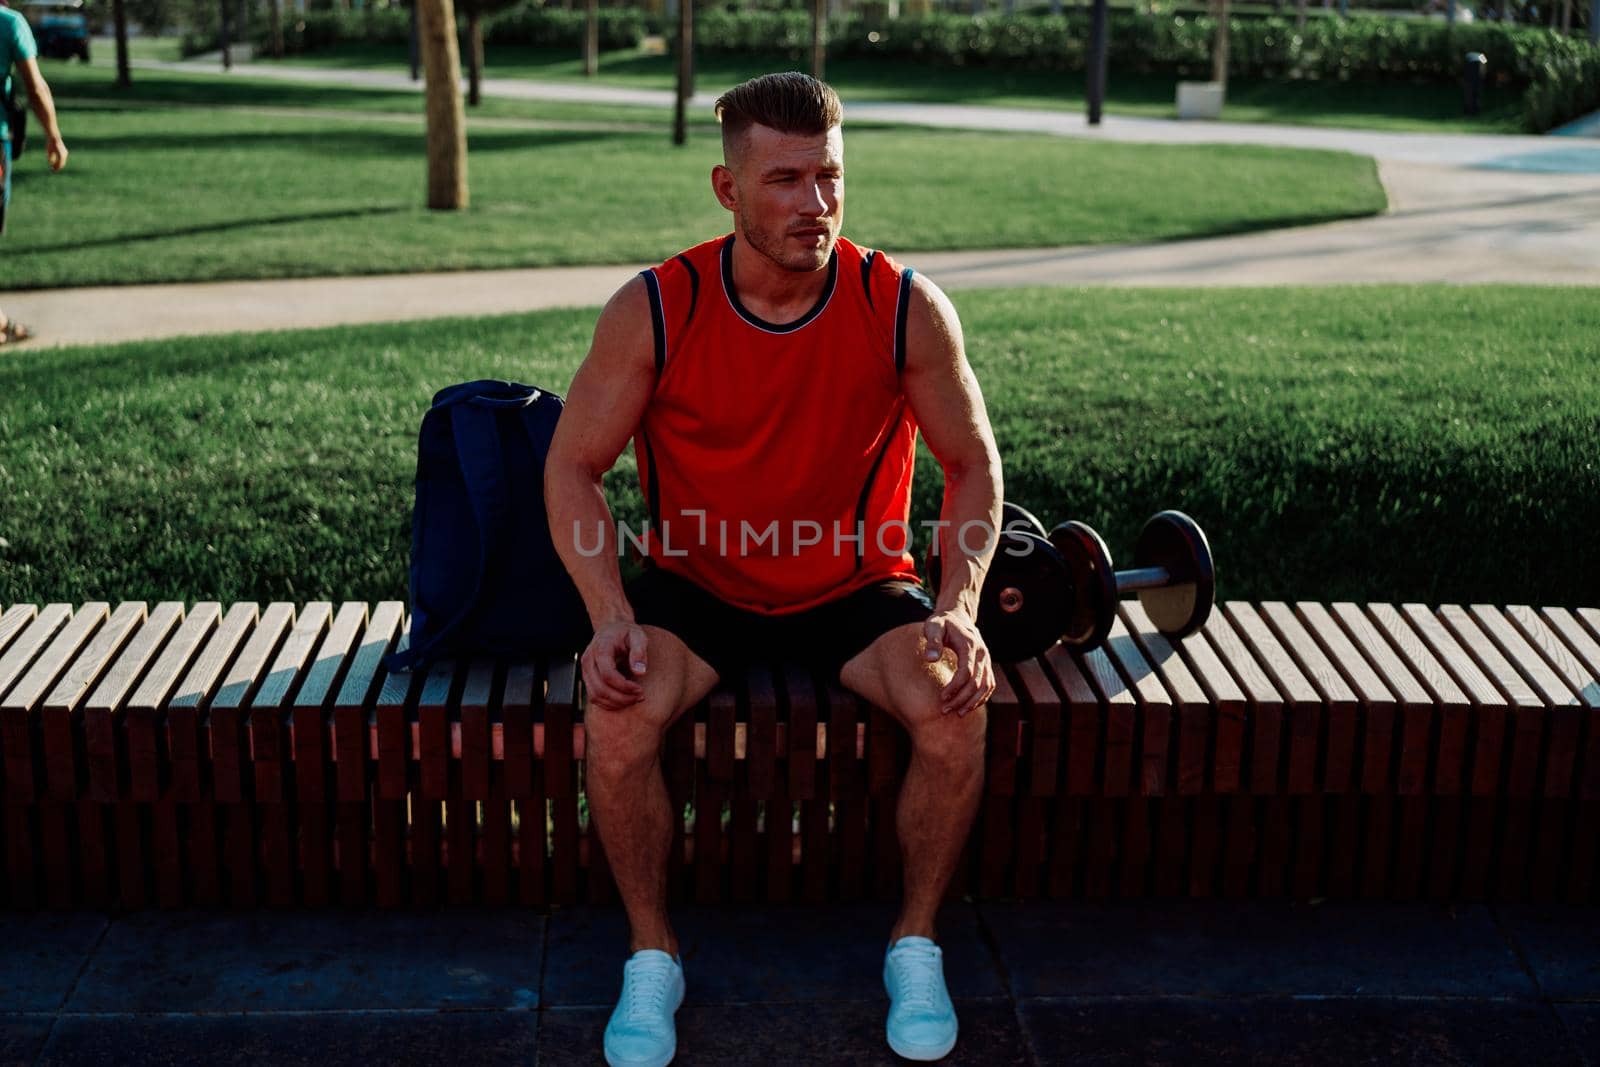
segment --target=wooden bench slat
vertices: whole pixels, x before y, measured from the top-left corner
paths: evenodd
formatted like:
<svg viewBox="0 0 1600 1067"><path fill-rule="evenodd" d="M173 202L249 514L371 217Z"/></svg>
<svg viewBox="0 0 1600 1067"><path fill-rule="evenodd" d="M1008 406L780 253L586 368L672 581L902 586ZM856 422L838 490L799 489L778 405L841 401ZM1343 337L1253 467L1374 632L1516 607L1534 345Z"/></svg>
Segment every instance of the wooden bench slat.
<svg viewBox="0 0 1600 1067"><path fill-rule="evenodd" d="M288 716L289 745L295 770L295 794L301 818L301 863L304 903L322 907L332 900L336 859L335 829L339 816L338 806L329 803L334 799L332 750L329 718L332 703L358 637L367 624L368 606L365 602L343 602L321 638L311 664L295 694Z"/></svg>
<svg viewBox="0 0 1600 1067"><path fill-rule="evenodd" d="M1542 739L1544 703L1520 673L1505 658L1491 638L1468 611L1460 606L1447 604L1438 609L1440 618L1510 703L1511 737L1503 742L1491 734L1489 741L1502 744L1502 759L1509 761L1510 769L1506 787L1507 795L1514 797L1534 796L1538 754ZM1480 725L1480 739L1488 731Z"/></svg>
<svg viewBox="0 0 1600 1067"><path fill-rule="evenodd" d="M866 795L864 702L836 682L827 685L829 707L828 740L830 793L835 805L835 840L837 847L838 892L841 899L854 900L863 896L866 870Z"/></svg>
<svg viewBox="0 0 1600 1067"><path fill-rule="evenodd" d="M98 627L106 621L110 606L100 601L84 604L54 637L6 696L1 714L21 719L23 736L30 736L37 730L41 737L46 797L36 804L47 899L56 907L72 907L76 896L67 826L78 787L76 745L71 726L71 713L49 708L46 695L71 668Z"/></svg>
<svg viewBox="0 0 1600 1067"><path fill-rule="evenodd" d="M1403 796L1417 796L1428 792L1429 746L1435 707L1432 697L1401 659L1376 625L1354 603L1341 602L1332 605L1332 614L1380 675L1395 697L1400 721L1399 759L1394 778L1395 792Z"/></svg>
<svg viewBox="0 0 1600 1067"><path fill-rule="evenodd" d="M578 801L574 762L577 756L577 711L581 678L575 657L559 657L548 661L543 712L544 738L544 757L542 764L546 795L550 798L553 829L550 897L553 903L568 904L576 902L578 890L579 848Z"/></svg>
<svg viewBox="0 0 1600 1067"><path fill-rule="evenodd" d="M1485 606L1475 606L1472 614L1484 624L1501 650L1523 665L1525 675L1538 679L1538 687L1549 704L1549 735L1539 793L1546 797L1571 797L1584 723L1588 711L1600 708L1600 687L1586 668L1568 651L1566 645L1527 606L1510 606L1501 613Z"/></svg>
<svg viewBox="0 0 1600 1067"><path fill-rule="evenodd" d="M79 655L75 658L44 701L46 711L73 712L86 705L86 698L122 651L124 646L146 619L148 607L145 602L122 602Z"/></svg>
<svg viewBox="0 0 1600 1067"><path fill-rule="evenodd" d="M1197 795L1206 790L1206 753L1211 727L1212 714L1204 688L1195 678L1184 658L1166 637L1157 631L1137 601L1123 601L1119 608L1122 621L1174 700L1177 714L1177 761L1175 791L1182 795Z"/></svg>
<svg viewBox="0 0 1600 1067"><path fill-rule="evenodd" d="M86 701L84 711L85 748L89 773L89 797L95 801L109 803L124 795L128 787L119 756L118 736L121 730L124 707L136 683L168 637L182 621L183 604L169 601L157 604Z"/></svg>
<svg viewBox="0 0 1600 1067"><path fill-rule="evenodd" d="M778 700L772 671L764 666L758 665L751 668L747 680L749 716L745 757L750 800L766 802L772 798L777 775L778 731ZM874 786L878 786L877 775L881 774L881 767L874 765Z"/></svg>
<svg viewBox="0 0 1600 1067"><path fill-rule="evenodd" d="M295 624L295 605L287 602L271 602L261 614L245 645L228 669L220 687L210 702L213 712L220 708L247 708L256 689L263 685L268 674L266 668L286 635Z"/></svg>
<svg viewBox="0 0 1600 1067"><path fill-rule="evenodd" d="M265 669L295 622L295 605L285 602L271 602L223 678L220 688L211 700L209 716L213 766L213 790L218 803L242 804L263 798L255 752L255 731L247 704L270 675ZM286 810L279 807L239 808L226 813L229 827L229 864L236 896L253 896L256 877L254 820L259 817L262 823L261 858L270 901L279 908L291 904L292 882L283 868L290 863L287 842ZM281 798L281 762L266 762L267 788Z"/></svg>
<svg viewBox="0 0 1600 1067"><path fill-rule="evenodd" d="M1034 796L1048 796L1056 794L1060 773L1059 767L1062 737L1062 711L1060 699L1045 670L1036 658L1012 665L1000 673L1007 674L1007 696L1027 706L1032 743L1029 755L1028 792Z"/></svg>
<svg viewBox="0 0 1600 1067"><path fill-rule="evenodd" d="M236 602L228 607L215 632L208 635L203 647L174 691L166 701L167 707L208 708L219 690L225 671L254 628L260 616L259 605L253 602Z"/></svg>
<svg viewBox="0 0 1600 1067"><path fill-rule="evenodd" d="M202 712L208 709L220 686L225 671L259 618L259 606L251 601L232 604L165 705L173 799L191 803L201 800L201 751L213 751L221 757L213 761L213 783L218 801L239 802L245 797L241 783L242 746L242 718L234 708L223 709L219 717L209 717L205 723L206 737L202 737Z"/></svg>
<svg viewBox="0 0 1600 1067"><path fill-rule="evenodd" d="M450 733L449 715L460 666L453 658L434 661L427 669L418 701L418 746L420 795L431 800L445 800L451 793Z"/></svg>
<svg viewBox="0 0 1600 1067"><path fill-rule="evenodd" d="M409 717L413 689L420 693L424 672L410 671L384 672L373 707L376 773L375 798L388 801L403 801L410 785L408 768L412 760L412 741ZM408 615L402 620L395 648L397 653L409 649L411 619ZM398 894L399 887L380 882L380 895L387 896L391 888ZM514 760L508 747L515 743L508 733L506 758L508 765ZM399 847L403 842L396 838L385 841L384 848ZM400 898L396 895L393 907L398 905ZM531 749L531 732L526 741ZM528 693L531 698L531 684Z"/></svg>
<svg viewBox="0 0 1600 1067"><path fill-rule="evenodd" d="M1531 686L1538 700L1548 707L1570 707L1579 704L1576 695L1562 679L1558 669L1553 669L1517 630L1505 614L1491 605L1475 604L1469 608L1471 615L1506 659L1516 668Z"/></svg>
<svg viewBox="0 0 1600 1067"><path fill-rule="evenodd" d="M1296 602L1295 610L1306 629L1318 642L1331 663L1342 673L1352 691L1358 695L1364 722L1357 727L1357 741L1360 758L1360 791L1370 794L1387 793L1393 788L1394 728L1396 698L1324 606L1315 602Z"/></svg>
<svg viewBox="0 0 1600 1067"><path fill-rule="evenodd" d="M251 709L287 709L297 681L308 672L308 661L330 627L333 616L333 605L326 600L304 605L264 680L250 701Z"/></svg>
<svg viewBox="0 0 1600 1067"><path fill-rule="evenodd" d="M1335 820L1328 869L1330 892L1373 898L1385 895L1391 880L1392 829L1395 815L1394 768L1397 737L1395 730L1395 698L1323 605L1297 601L1295 613L1358 698L1353 734L1355 793L1341 793L1334 802ZM1347 725L1332 717L1329 730Z"/></svg>
<svg viewBox="0 0 1600 1067"><path fill-rule="evenodd" d="M788 746L788 791L792 800L801 802L811 800L815 795L815 775L818 757L817 702L814 684L809 673L791 667L785 671L783 688L787 698Z"/></svg>
<svg viewBox="0 0 1600 1067"><path fill-rule="evenodd" d="M1091 681L1106 709L1106 730L1102 758L1104 769L1100 795L1124 797L1134 792L1133 769L1133 755L1137 717L1137 699L1129 686L1118 672L1105 648L1095 648L1083 653L1078 659L1084 674Z"/></svg>
<svg viewBox="0 0 1600 1067"><path fill-rule="evenodd" d="M1575 613L1559 608L1545 608L1540 611L1540 618L1558 633L1589 674L1591 679L1600 679L1600 642L1584 628ZM1577 796L1585 800L1600 799L1600 717L1590 715L1587 719L1587 736ZM1586 701L1593 695L1595 682L1591 682L1582 689Z"/></svg>
<svg viewBox="0 0 1600 1067"><path fill-rule="evenodd" d="M1349 787L1353 777L1358 705L1356 696L1287 603L1270 600L1259 605L1259 611L1273 632L1288 650L1324 700L1327 725L1323 771L1318 786L1325 794L1342 792Z"/></svg>
<svg viewBox="0 0 1600 1067"><path fill-rule="evenodd" d="M12 682L19 677L37 650L71 614L71 604L49 605L45 611L55 619L47 632L41 631L34 626L41 614L37 606L32 604L14 604L0 615L0 696L4 695ZM27 634L20 641L18 636Z"/></svg>
<svg viewBox="0 0 1600 1067"><path fill-rule="evenodd" d="M1600 639L1600 608L1582 608L1576 610L1575 614L1587 627L1595 638Z"/></svg>
<svg viewBox="0 0 1600 1067"><path fill-rule="evenodd" d="M1253 651L1280 697L1288 725L1288 755L1283 777L1286 792L1290 794L1311 794L1317 790L1316 767L1324 703L1321 695L1297 664L1292 655L1251 604L1240 601L1230 601L1223 605L1224 614L1237 630L1241 640Z"/></svg>
<svg viewBox="0 0 1600 1067"><path fill-rule="evenodd" d="M295 697L294 707L321 709L328 707L342 679L359 636L367 625L369 604L363 602L345 602L340 605L320 643L310 668Z"/></svg>
<svg viewBox="0 0 1600 1067"><path fill-rule="evenodd" d="M222 618L222 604L213 601L194 604L145 677L128 701L124 716L129 765L129 796L134 801L148 803L158 800L167 784L171 755L171 739L164 728L169 703L191 663L217 628Z"/></svg>
<svg viewBox="0 0 1600 1067"><path fill-rule="evenodd" d="M509 663L502 695L502 746L507 795L514 800L530 799L535 795L534 768L533 706L539 682L536 664L525 661Z"/></svg>
<svg viewBox="0 0 1600 1067"><path fill-rule="evenodd" d="M110 605L105 602L88 602L78 609L31 664L23 675L6 693L0 707L22 710L34 715L41 710L46 695L62 676L90 638L110 616Z"/></svg>
<svg viewBox="0 0 1600 1067"><path fill-rule="evenodd" d="M484 801L490 797L490 723L496 667L493 660L475 657L469 663L460 704L459 733L459 753L463 797L469 800Z"/></svg>
<svg viewBox="0 0 1600 1067"><path fill-rule="evenodd" d="M1139 776L1134 793L1141 796L1156 796L1168 793L1171 761L1171 737L1173 725L1173 699L1140 649L1121 617L1116 617L1104 648L1124 676L1130 679L1143 724L1140 746Z"/></svg>
<svg viewBox="0 0 1600 1067"><path fill-rule="evenodd" d="M1040 661L1045 665L1066 700L1064 733L1067 745L1065 781L1065 794L1077 796L1091 796L1096 790L1097 750L1104 716L1099 697L1082 673L1077 663L1063 646L1059 644L1050 649Z"/></svg>
<svg viewBox="0 0 1600 1067"><path fill-rule="evenodd" d="M1248 702L1253 728L1249 735L1248 767L1242 768L1245 788L1252 793L1274 794L1279 792L1278 783L1283 774L1282 760L1284 699L1246 641L1223 612L1213 612L1202 631L1227 671L1231 673Z"/></svg>

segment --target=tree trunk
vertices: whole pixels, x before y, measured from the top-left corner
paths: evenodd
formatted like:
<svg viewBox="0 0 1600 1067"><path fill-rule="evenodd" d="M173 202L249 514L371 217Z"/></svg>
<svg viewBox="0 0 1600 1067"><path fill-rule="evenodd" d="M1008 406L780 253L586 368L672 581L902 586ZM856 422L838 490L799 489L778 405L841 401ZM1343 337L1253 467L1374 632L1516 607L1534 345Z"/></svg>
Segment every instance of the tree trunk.
<svg viewBox="0 0 1600 1067"><path fill-rule="evenodd" d="M1296 21L1296 31L1303 31L1305 27L1308 16L1308 0L1297 0Z"/></svg>
<svg viewBox="0 0 1600 1067"><path fill-rule="evenodd" d="M282 0L271 0L270 5L272 53L275 59L282 59L284 55L284 43L282 31L282 15L281 10Z"/></svg>
<svg viewBox="0 0 1600 1067"><path fill-rule="evenodd" d="M419 37L424 61L427 139L427 202L429 208L439 210L464 210L469 204L464 109L460 84L460 65L453 0L419 0Z"/></svg>
<svg viewBox="0 0 1600 1067"><path fill-rule="evenodd" d="M221 14L221 19L219 28L221 51L222 66L224 70L231 70L231 59L229 19L229 0L221 0L220 10Z"/></svg>
<svg viewBox="0 0 1600 1067"><path fill-rule="evenodd" d="M586 26L584 44L584 75L593 78L598 72L599 33L598 20L598 0L586 0Z"/></svg>
<svg viewBox="0 0 1600 1067"><path fill-rule="evenodd" d="M1572 0L1563 0L1562 7L1562 12L1561 29L1563 34L1570 34L1572 22Z"/></svg>
<svg viewBox="0 0 1600 1067"><path fill-rule="evenodd" d="M686 116L688 103L693 94L693 43L694 5L693 0L679 0L678 68L673 133L673 144L684 145L687 139Z"/></svg>
<svg viewBox="0 0 1600 1067"><path fill-rule="evenodd" d="M812 77L822 81L825 76L826 42L826 0L813 0L812 9Z"/></svg>
<svg viewBox="0 0 1600 1067"><path fill-rule="evenodd" d="M475 3L468 15L469 69L469 90L467 102L472 107L479 106L481 95L481 82L483 62L483 40L481 11Z"/></svg>
<svg viewBox="0 0 1600 1067"><path fill-rule="evenodd" d="M1213 50L1213 81L1223 86L1224 92L1226 88L1229 50L1228 0L1213 0L1212 6L1216 19L1216 29Z"/></svg>
<svg viewBox="0 0 1600 1067"><path fill-rule="evenodd" d="M127 88L131 86L131 77L128 56L127 27L124 0L113 0L113 12L117 71L115 85L119 88Z"/></svg>
<svg viewBox="0 0 1600 1067"><path fill-rule="evenodd" d="M412 81L417 81L421 78L420 67L419 18L418 11L420 0L410 0L410 34L409 43L410 65L410 76Z"/></svg>

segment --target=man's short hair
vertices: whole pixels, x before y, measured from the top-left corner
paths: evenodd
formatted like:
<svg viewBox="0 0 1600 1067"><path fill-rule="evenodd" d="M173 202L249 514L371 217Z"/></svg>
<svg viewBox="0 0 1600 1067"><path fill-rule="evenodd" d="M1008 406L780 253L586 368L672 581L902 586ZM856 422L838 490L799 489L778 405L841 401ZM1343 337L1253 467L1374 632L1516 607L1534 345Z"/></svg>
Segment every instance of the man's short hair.
<svg viewBox="0 0 1600 1067"><path fill-rule="evenodd" d="M742 83L721 95L715 105L715 113L720 123L725 160L729 159L736 145L752 125L760 125L790 134L822 134L842 123L843 113L839 98L831 86L804 73L784 72L764 75Z"/></svg>

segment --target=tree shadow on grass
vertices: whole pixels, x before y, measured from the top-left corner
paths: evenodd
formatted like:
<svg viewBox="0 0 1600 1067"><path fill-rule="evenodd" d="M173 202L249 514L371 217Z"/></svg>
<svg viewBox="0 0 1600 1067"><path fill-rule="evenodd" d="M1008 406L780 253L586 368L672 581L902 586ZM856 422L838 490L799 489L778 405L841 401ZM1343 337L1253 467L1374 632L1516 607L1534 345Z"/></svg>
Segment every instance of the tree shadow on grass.
<svg viewBox="0 0 1600 1067"><path fill-rule="evenodd" d="M129 243L195 236L263 226L405 213L412 210L411 206L390 205L242 219L139 233L113 235L89 240L78 240L7 250L7 257L18 258L35 254L121 246Z"/></svg>
<svg viewBox="0 0 1600 1067"><path fill-rule="evenodd" d="M72 148L76 151L81 147L99 152L234 149L266 148L275 146L298 147L318 153L334 154L346 159L352 156L422 158L425 150L425 133L422 128L393 130L352 128L342 125L329 128L242 130L215 132L186 131L148 133L84 134L75 137ZM468 142L469 153L540 149L624 138L637 138L645 134L628 131L575 129L548 130L481 129L470 132Z"/></svg>

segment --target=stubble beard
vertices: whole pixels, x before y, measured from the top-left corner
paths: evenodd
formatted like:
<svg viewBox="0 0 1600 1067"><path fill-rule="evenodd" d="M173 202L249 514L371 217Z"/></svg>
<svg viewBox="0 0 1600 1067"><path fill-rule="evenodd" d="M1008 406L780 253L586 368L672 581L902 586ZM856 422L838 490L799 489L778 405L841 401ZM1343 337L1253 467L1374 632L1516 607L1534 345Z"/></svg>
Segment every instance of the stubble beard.
<svg viewBox="0 0 1600 1067"><path fill-rule="evenodd" d="M837 229L830 229L825 243L818 248L786 250L784 234L775 236L754 224L751 218L741 209L740 218L744 236L752 248L781 269L795 273L810 273L823 269L830 261L837 238Z"/></svg>

